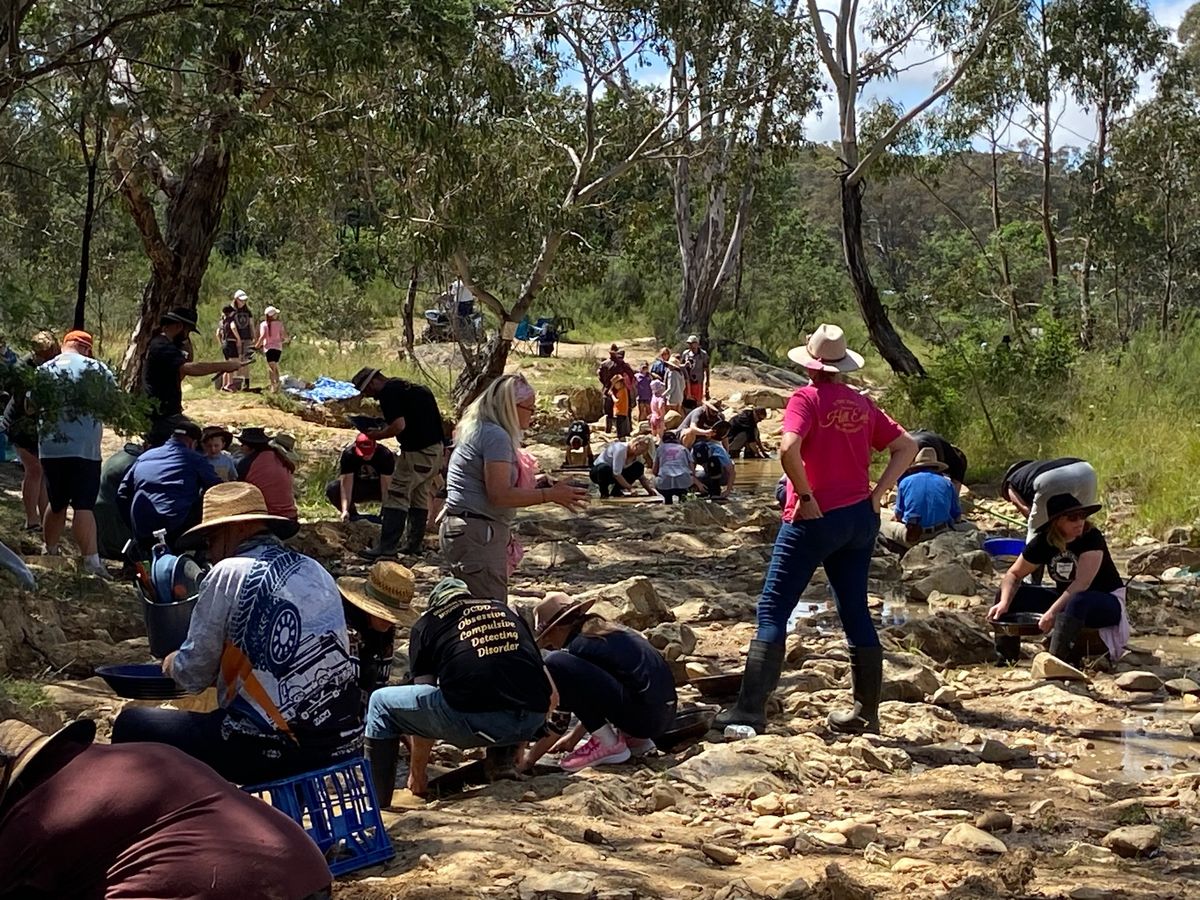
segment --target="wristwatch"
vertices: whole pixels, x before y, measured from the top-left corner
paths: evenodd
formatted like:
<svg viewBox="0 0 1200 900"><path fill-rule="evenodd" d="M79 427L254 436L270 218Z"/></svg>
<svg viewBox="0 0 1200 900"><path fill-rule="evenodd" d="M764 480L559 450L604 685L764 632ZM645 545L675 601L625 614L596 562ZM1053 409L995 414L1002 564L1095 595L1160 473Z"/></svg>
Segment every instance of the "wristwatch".
<svg viewBox="0 0 1200 900"><path fill-rule="evenodd" d="M807 493L798 495L798 500L803 503L811 502L813 498L811 493Z"/></svg>

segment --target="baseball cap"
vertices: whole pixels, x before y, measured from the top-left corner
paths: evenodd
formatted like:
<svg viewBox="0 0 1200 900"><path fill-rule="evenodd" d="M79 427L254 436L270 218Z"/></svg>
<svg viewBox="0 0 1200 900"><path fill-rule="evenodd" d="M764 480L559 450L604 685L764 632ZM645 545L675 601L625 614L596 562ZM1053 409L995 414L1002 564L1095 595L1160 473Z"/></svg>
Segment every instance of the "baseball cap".
<svg viewBox="0 0 1200 900"><path fill-rule="evenodd" d="M377 441L365 434L360 433L355 440L355 451L356 455L365 458L374 454L377 448Z"/></svg>

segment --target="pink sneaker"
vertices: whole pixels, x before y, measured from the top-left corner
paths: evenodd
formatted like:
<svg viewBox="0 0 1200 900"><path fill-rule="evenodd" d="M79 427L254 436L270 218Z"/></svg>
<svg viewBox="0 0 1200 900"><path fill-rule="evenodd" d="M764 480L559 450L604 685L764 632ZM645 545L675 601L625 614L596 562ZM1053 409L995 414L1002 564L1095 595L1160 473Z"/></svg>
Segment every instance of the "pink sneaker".
<svg viewBox="0 0 1200 900"><path fill-rule="evenodd" d="M618 736L616 744L604 744L598 736L593 734L585 743L560 760L560 767L569 772L575 772L590 766L622 763L630 758L630 751L623 739Z"/></svg>

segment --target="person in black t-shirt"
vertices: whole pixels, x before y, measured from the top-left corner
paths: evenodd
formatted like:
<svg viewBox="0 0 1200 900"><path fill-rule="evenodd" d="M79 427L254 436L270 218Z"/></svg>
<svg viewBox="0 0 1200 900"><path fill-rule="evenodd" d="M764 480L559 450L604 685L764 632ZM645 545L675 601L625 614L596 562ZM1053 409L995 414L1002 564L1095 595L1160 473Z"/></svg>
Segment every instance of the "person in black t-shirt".
<svg viewBox="0 0 1200 900"><path fill-rule="evenodd" d="M1079 638L1083 628L1098 628L1113 660L1119 658L1129 634L1124 605L1125 587L1101 532L1086 520L1101 508L1099 504L1085 504L1070 494L1056 494L1047 500L1048 518L1005 575L997 599L988 612L988 620L1001 622L1017 613L1039 613L1038 626L1042 632L1052 632L1050 653L1076 666L1083 658ZM997 661L1004 665L1015 661L1020 652L1019 637L996 634ZM1022 584L1022 580L1043 565L1055 588Z"/></svg>
<svg viewBox="0 0 1200 900"><path fill-rule="evenodd" d="M328 500L341 514L341 521L352 521L358 519L357 503L381 502L388 492L396 463L396 455L365 434L360 433L354 443L344 448L340 454L338 477L327 484L325 493Z"/></svg>
<svg viewBox="0 0 1200 900"><path fill-rule="evenodd" d="M502 602L472 598L464 581L446 577L432 590L427 611L412 625L408 663L414 684L379 689L372 695L366 720L366 753L380 804L390 805L401 736L408 737L410 752L408 787L413 794L423 795L427 788L426 768L434 742L441 739L461 748L510 746L535 738L557 704L557 693L542 660L535 638L524 620Z"/></svg>
<svg viewBox="0 0 1200 900"><path fill-rule="evenodd" d="M364 367L353 377L352 382L362 395L378 400L386 426L366 434L378 442L394 436L401 447L388 493L384 497L381 513L382 521L379 545L360 554L371 560L394 555L399 551L411 556L419 556L422 551L430 504L441 468L444 437L442 418L435 398L427 387L398 378L387 378L379 369Z"/></svg>
<svg viewBox="0 0 1200 900"><path fill-rule="evenodd" d="M555 651L545 656L545 664L560 693L560 710L576 714L581 724L565 737L552 733L530 748L521 766L528 770L546 751L571 750L559 763L564 770L574 772L589 766L620 763L654 749L653 740L669 728L675 717L677 698L674 679L666 659L641 634L588 612L596 600L574 602L564 593L550 591L534 611L539 646ZM585 732L590 735L588 741L576 747Z"/></svg>
<svg viewBox="0 0 1200 900"><path fill-rule="evenodd" d="M247 293L239 289L234 292L232 297L233 315L233 329L235 336L235 344L241 364L237 371L241 380L241 389L245 390L249 385L249 358L255 339L255 317L252 310L249 306Z"/></svg>
<svg viewBox="0 0 1200 900"><path fill-rule="evenodd" d="M1027 543L1032 541L1036 533L1047 520L1047 502L1050 497L1060 494L1070 494L1085 504L1095 504L1098 493L1097 475L1093 467L1082 459L1067 457L1051 460L1021 460L1009 467L1001 483L999 495L1013 504L1027 520Z"/></svg>
<svg viewBox="0 0 1200 900"><path fill-rule="evenodd" d="M740 411L729 420L728 449L730 456L736 460L744 451L746 459L767 458L767 453L762 444L759 432L759 425L767 416L767 410L763 408L751 408Z"/></svg>
<svg viewBox="0 0 1200 900"><path fill-rule="evenodd" d="M177 307L162 317L159 331L150 341L143 367L143 391L154 402L147 442L151 447L161 446L169 438L174 429L173 419L183 413L181 384L183 377L208 375L236 371L240 364L236 359L219 362L191 362L187 335L198 332L195 310Z"/></svg>
<svg viewBox="0 0 1200 900"><path fill-rule="evenodd" d="M913 430L908 433L917 443L918 449L931 448L936 452L938 461L947 466L946 474L954 484L956 489L961 488L966 479L968 461L965 452L937 433L927 430Z"/></svg>

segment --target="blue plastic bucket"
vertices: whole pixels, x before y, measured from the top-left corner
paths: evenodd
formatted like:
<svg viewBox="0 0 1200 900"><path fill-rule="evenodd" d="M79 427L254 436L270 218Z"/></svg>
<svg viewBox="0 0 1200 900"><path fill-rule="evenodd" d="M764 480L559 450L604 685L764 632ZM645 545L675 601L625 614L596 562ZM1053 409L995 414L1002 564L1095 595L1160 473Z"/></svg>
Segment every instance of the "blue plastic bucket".
<svg viewBox="0 0 1200 900"><path fill-rule="evenodd" d="M1022 553L1025 547L1025 542L1018 538L1006 538L999 537L986 539L983 543L983 549L993 557L1017 557Z"/></svg>

